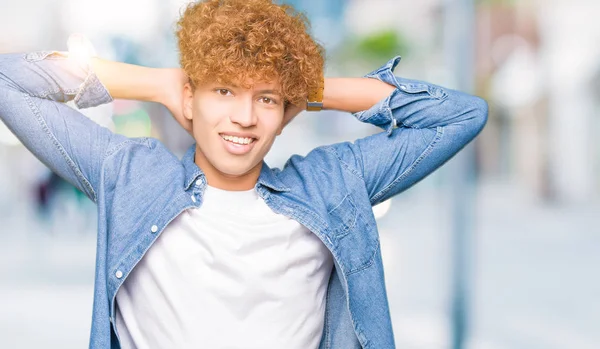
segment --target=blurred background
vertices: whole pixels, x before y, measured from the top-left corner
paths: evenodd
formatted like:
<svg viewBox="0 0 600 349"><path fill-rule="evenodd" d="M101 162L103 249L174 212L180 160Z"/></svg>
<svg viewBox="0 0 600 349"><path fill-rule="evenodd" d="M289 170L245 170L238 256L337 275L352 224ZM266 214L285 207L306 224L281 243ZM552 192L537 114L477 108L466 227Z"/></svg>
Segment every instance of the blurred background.
<svg viewBox="0 0 600 349"><path fill-rule="evenodd" d="M438 171L409 190L374 208L378 219L393 324L398 348L451 349L585 349L600 348L600 280L596 269L600 264L600 141L597 136L600 131L600 2L596 0L295 0L285 0L305 12L312 22L312 33L327 48L327 76L361 76L377 68L396 55L403 56L395 74L477 94L489 101L489 122L476 141ZM97 219L94 204L36 160L0 123L0 336L6 348L82 348L88 345L91 320ZM155 67L178 66L174 26L185 0L28 0L0 0L0 53L66 49L66 40L71 33L83 33L93 42L100 57ZM273 167L281 167L292 154L304 154L319 145L359 138L380 130L354 120L350 114L329 111L300 114L276 142L266 161ZM86 115L114 131L131 137L149 136L161 139L179 157L193 141L159 104L117 101L84 111Z"/></svg>

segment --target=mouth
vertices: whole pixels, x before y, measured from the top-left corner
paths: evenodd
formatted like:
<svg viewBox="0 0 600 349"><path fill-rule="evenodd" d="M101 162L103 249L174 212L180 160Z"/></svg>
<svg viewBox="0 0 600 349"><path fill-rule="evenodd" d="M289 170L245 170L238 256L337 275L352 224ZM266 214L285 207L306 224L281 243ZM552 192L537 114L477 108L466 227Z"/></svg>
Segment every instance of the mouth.
<svg viewBox="0 0 600 349"><path fill-rule="evenodd" d="M220 134L221 138L222 138L226 141L236 144L241 145L247 145L252 143L257 140L255 139L257 138L249 137L241 137L228 135L224 134Z"/></svg>
<svg viewBox="0 0 600 349"><path fill-rule="evenodd" d="M247 153L252 150L255 144L257 139L252 137L245 137L228 135L223 133L219 135L223 141L224 146L227 151L235 155L242 155Z"/></svg>

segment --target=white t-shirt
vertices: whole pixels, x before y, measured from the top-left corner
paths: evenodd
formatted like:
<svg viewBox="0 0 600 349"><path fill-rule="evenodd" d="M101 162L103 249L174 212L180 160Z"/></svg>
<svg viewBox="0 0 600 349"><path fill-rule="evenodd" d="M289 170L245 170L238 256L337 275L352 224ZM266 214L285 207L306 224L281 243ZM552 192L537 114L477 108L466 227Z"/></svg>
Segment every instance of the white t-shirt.
<svg viewBox="0 0 600 349"><path fill-rule="evenodd" d="M318 348L323 328L327 286L333 265L331 254L318 237L296 221L275 213L267 206L254 189L246 191L227 191L207 186L201 208L186 210L169 224L127 278L116 295L116 321L117 331L123 348L198 348L202 349L273 348L299 349Z"/></svg>

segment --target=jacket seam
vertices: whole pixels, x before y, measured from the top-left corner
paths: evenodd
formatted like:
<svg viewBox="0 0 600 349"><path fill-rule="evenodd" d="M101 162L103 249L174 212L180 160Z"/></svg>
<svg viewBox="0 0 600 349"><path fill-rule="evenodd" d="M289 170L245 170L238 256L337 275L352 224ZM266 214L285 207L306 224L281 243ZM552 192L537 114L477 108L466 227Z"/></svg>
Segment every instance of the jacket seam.
<svg viewBox="0 0 600 349"><path fill-rule="evenodd" d="M130 138L128 138L118 143L111 148L108 149L103 160L104 161L109 157L115 154L121 149L125 146L129 144L136 144L143 145L149 148L148 146L147 137L145 137L138 140Z"/></svg>
<svg viewBox="0 0 600 349"><path fill-rule="evenodd" d="M30 109L34 114L38 122L46 134L51 140L60 153L67 163L69 167L73 170L76 176L80 179L84 186L89 191L92 196L93 202L97 203L97 195L94 189L89 181L75 164L71 157L67 153L62 145L56 138L49 128L46 122L42 116L39 110L32 101L32 97L25 93L23 95Z"/></svg>
<svg viewBox="0 0 600 349"><path fill-rule="evenodd" d="M330 347L330 343L329 320L330 310L328 306L329 304L330 306L330 292L327 292L326 302L325 311L325 318L324 322L325 332L325 349L329 349ZM328 288L329 290L329 285Z"/></svg>
<svg viewBox="0 0 600 349"><path fill-rule="evenodd" d="M372 197L371 204L376 203L378 199L384 195L395 185L400 181L409 175L416 167L418 165L432 152L434 148L442 137L444 132L444 128L438 125L436 134L434 138L428 146L416 160L397 178Z"/></svg>
<svg viewBox="0 0 600 349"><path fill-rule="evenodd" d="M347 170L355 176L364 181L364 177L357 171L348 165L341 157L335 148L329 147L325 149L328 150L326 151L333 153L333 154L338 160L341 165ZM361 165L362 168L362 162L360 165Z"/></svg>

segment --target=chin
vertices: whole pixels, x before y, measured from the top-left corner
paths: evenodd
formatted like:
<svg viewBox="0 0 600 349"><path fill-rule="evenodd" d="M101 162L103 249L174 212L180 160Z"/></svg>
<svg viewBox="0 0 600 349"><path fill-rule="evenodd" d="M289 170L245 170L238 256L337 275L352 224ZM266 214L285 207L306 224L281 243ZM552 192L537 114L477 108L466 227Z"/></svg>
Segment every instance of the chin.
<svg viewBox="0 0 600 349"><path fill-rule="evenodd" d="M246 174L252 170L256 165L244 165L239 162L227 164L220 163L222 164L216 164L215 168L219 170L219 172L229 176L241 176Z"/></svg>

